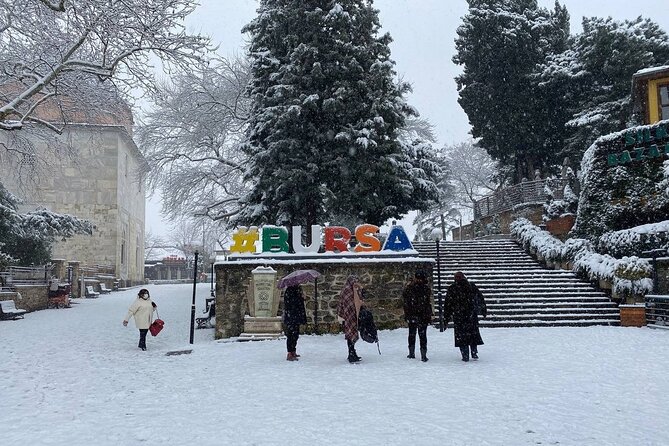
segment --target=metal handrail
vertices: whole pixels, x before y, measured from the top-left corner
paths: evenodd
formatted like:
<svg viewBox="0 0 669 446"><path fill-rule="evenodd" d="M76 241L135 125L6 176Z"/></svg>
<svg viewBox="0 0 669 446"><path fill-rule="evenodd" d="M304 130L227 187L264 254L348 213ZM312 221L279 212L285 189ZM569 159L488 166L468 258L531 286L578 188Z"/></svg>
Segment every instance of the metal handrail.
<svg viewBox="0 0 669 446"><path fill-rule="evenodd" d="M646 318L647 324L650 325L665 327L669 327L669 295L645 295Z"/></svg>
<svg viewBox="0 0 669 446"><path fill-rule="evenodd" d="M525 182L504 188L493 193L474 202L474 219L476 220L510 210L516 205L528 203L533 203L546 200L545 187L548 185L554 192L555 198L559 199L563 198L563 189L568 184L568 180L564 179L556 179L552 178Z"/></svg>

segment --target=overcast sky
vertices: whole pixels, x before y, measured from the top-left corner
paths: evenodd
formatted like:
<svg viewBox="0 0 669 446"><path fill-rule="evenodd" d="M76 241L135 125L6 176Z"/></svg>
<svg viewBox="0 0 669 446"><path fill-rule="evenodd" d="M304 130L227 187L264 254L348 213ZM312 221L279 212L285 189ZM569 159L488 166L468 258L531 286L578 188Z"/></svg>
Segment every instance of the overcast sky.
<svg viewBox="0 0 669 446"><path fill-rule="evenodd" d="M451 61L455 51L454 39L462 16L467 12L467 2L463 0L375 0L374 4L380 11L380 19L384 30L390 33L395 41L390 45L398 74L413 85L413 92L408 99L413 106L434 125L439 146L456 143L468 139L469 126L467 117L458 104L454 78L460 71ZM201 5L191 16L187 24L189 30L207 35L219 46L219 54L230 55L242 51L245 39L239 30L253 18L258 4L256 0L200 0ZM566 5L571 17L571 33L580 32L582 16L610 16L619 20L636 18L640 15L651 18L669 32L669 0L564 0L559 3ZM153 198L147 205L147 228L154 233L165 234L167 229L158 214L159 206ZM555 0L539 0L540 6L553 7Z"/></svg>

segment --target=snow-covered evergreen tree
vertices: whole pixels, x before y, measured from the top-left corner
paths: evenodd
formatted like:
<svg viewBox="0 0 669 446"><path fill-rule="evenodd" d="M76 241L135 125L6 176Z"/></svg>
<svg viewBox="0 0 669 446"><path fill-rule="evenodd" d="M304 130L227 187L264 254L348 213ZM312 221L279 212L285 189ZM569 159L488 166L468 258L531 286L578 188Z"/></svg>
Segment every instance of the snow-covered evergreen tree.
<svg viewBox="0 0 669 446"><path fill-rule="evenodd" d="M559 99L538 86L539 81L534 74L536 65L544 61L548 54L564 51L569 38L569 14L556 2L554 11L538 7L536 0L468 0L469 10L457 31L455 63L463 66L463 73L456 78L459 92L459 102L468 116L474 137L480 138L479 145L504 167L510 167L516 183L524 177L532 178L536 169L546 172L558 159L556 155L562 144L561 132L556 129L555 115L560 113Z"/></svg>
<svg viewBox="0 0 669 446"><path fill-rule="evenodd" d="M90 222L75 217L67 214L58 214L45 209L40 209L23 214L17 212L18 198L13 195L0 183L0 241L0 269L10 263L16 263L24 265L35 264L43 264L50 260L51 248L54 241L59 238L69 238L76 234L92 234L93 227Z"/></svg>
<svg viewBox="0 0 669 446"><path fill-rule="evenodd" d="M334 216L348 217L354 220L377 224L413 209L423 209L438 196L434 178L439 168L431 159L429 145L419 141L407 143L398 135L409 117L418 114L405 101L404 96L410 89L409 85L397 80L390 54L388 33L381 35L378 14L370 0L261 0L257 18L243 29L251 35L252 82L249 89L252 101L251 119L245 149L251 159L246 177L252 184L252 191L242 200L243 208L235 222L242 224L308 225L326 222Z"/></svg>
<svg viewBox="0 0 669 446"><path fill-rule="evenodd" d="M634 73L643 68L669 64L669 35L650 19L638 18L634 20L620 22L610 18L583 18L583 32L575 36L567 50L552 56L539 68L542 85L556 96L562 98L562 108L568 111L569 117L564 123L567 128L566 143L562 155L578 160L590 145L600 136L622 130L631 125L631 80Z"/></svg>

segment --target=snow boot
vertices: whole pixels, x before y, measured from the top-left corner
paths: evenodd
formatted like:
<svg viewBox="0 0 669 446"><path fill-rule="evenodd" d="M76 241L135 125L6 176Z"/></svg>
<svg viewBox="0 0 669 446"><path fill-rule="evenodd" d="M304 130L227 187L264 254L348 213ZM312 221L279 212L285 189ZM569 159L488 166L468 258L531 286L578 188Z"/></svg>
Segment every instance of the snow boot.
<svg viewBox="0 0 669 446"><path fill-rule="evenodd" d="M358 356L354 346L353 342L349 340L347 340L348 350L348 358L349 363L353 363L358 362L362 359Z"/></svg>
<svg viewBox="0 0 669 446"><path fill-rule="evenodd" d="M409 353L406 357L411 359L415 358L415 345L411 345L411 343L408 348L409 348Z"/></svg>
<svg viewBox="0 0 669 446"><path fill-rule="evenodd" d="M424 349L420 349L421 359L422 362L427 362L428 360L427 356L426 355L427 350L426 348Z"/></svg>
<svg viewBox="0 0 669 446"><path fill-rule="evenodd" d="M288 352L287 354L287 358L285 358L289 361L297 361L298 359L295 353L293 352Z"/></svg>
<svg viewBox="0 0 669 446"><path fill-rule="evenodd" d="M460 347L462 357L462 361L467 362L469 361L469 348L467 347Z"/></svg>
<svg viewBox="0 0 669 446"><path fill-rule="evenodd" d="M476 360L479 358L478 355L477 347L476 345L472 345L471 348L471 358L475 360Z"/></svg>

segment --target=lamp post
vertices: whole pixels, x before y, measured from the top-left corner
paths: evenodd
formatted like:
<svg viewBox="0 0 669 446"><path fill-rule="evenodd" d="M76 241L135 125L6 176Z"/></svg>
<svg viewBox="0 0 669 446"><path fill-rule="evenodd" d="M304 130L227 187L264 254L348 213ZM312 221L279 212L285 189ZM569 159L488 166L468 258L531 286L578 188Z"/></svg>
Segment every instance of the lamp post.
<svg viewBox="0 0 669 446"><path fill-rule="evenodd" d="M214 292L214 261L212 261L211 264L211 280L210 297L215 297Z"/></svg>
<svg viewBox="0 0 669 446"><path fill-rule="evenodd" d="M433 234L435 242L436 248L436 256L437 278L437 300L439 319L439 327L440 333L444 331L443 304L443 297L441 283L440 253L440 241L438 233L435 231Z"/></svg>
<svg viewBox="0 0 669 446"><path fill-rule="evenodd" d="M197 275L197 266L199 253L196 250L194 254L193 279L193 290L192 299L190 329L190 343L192 346L194 339L195 315L195 299L196 295Z"/></svg>

